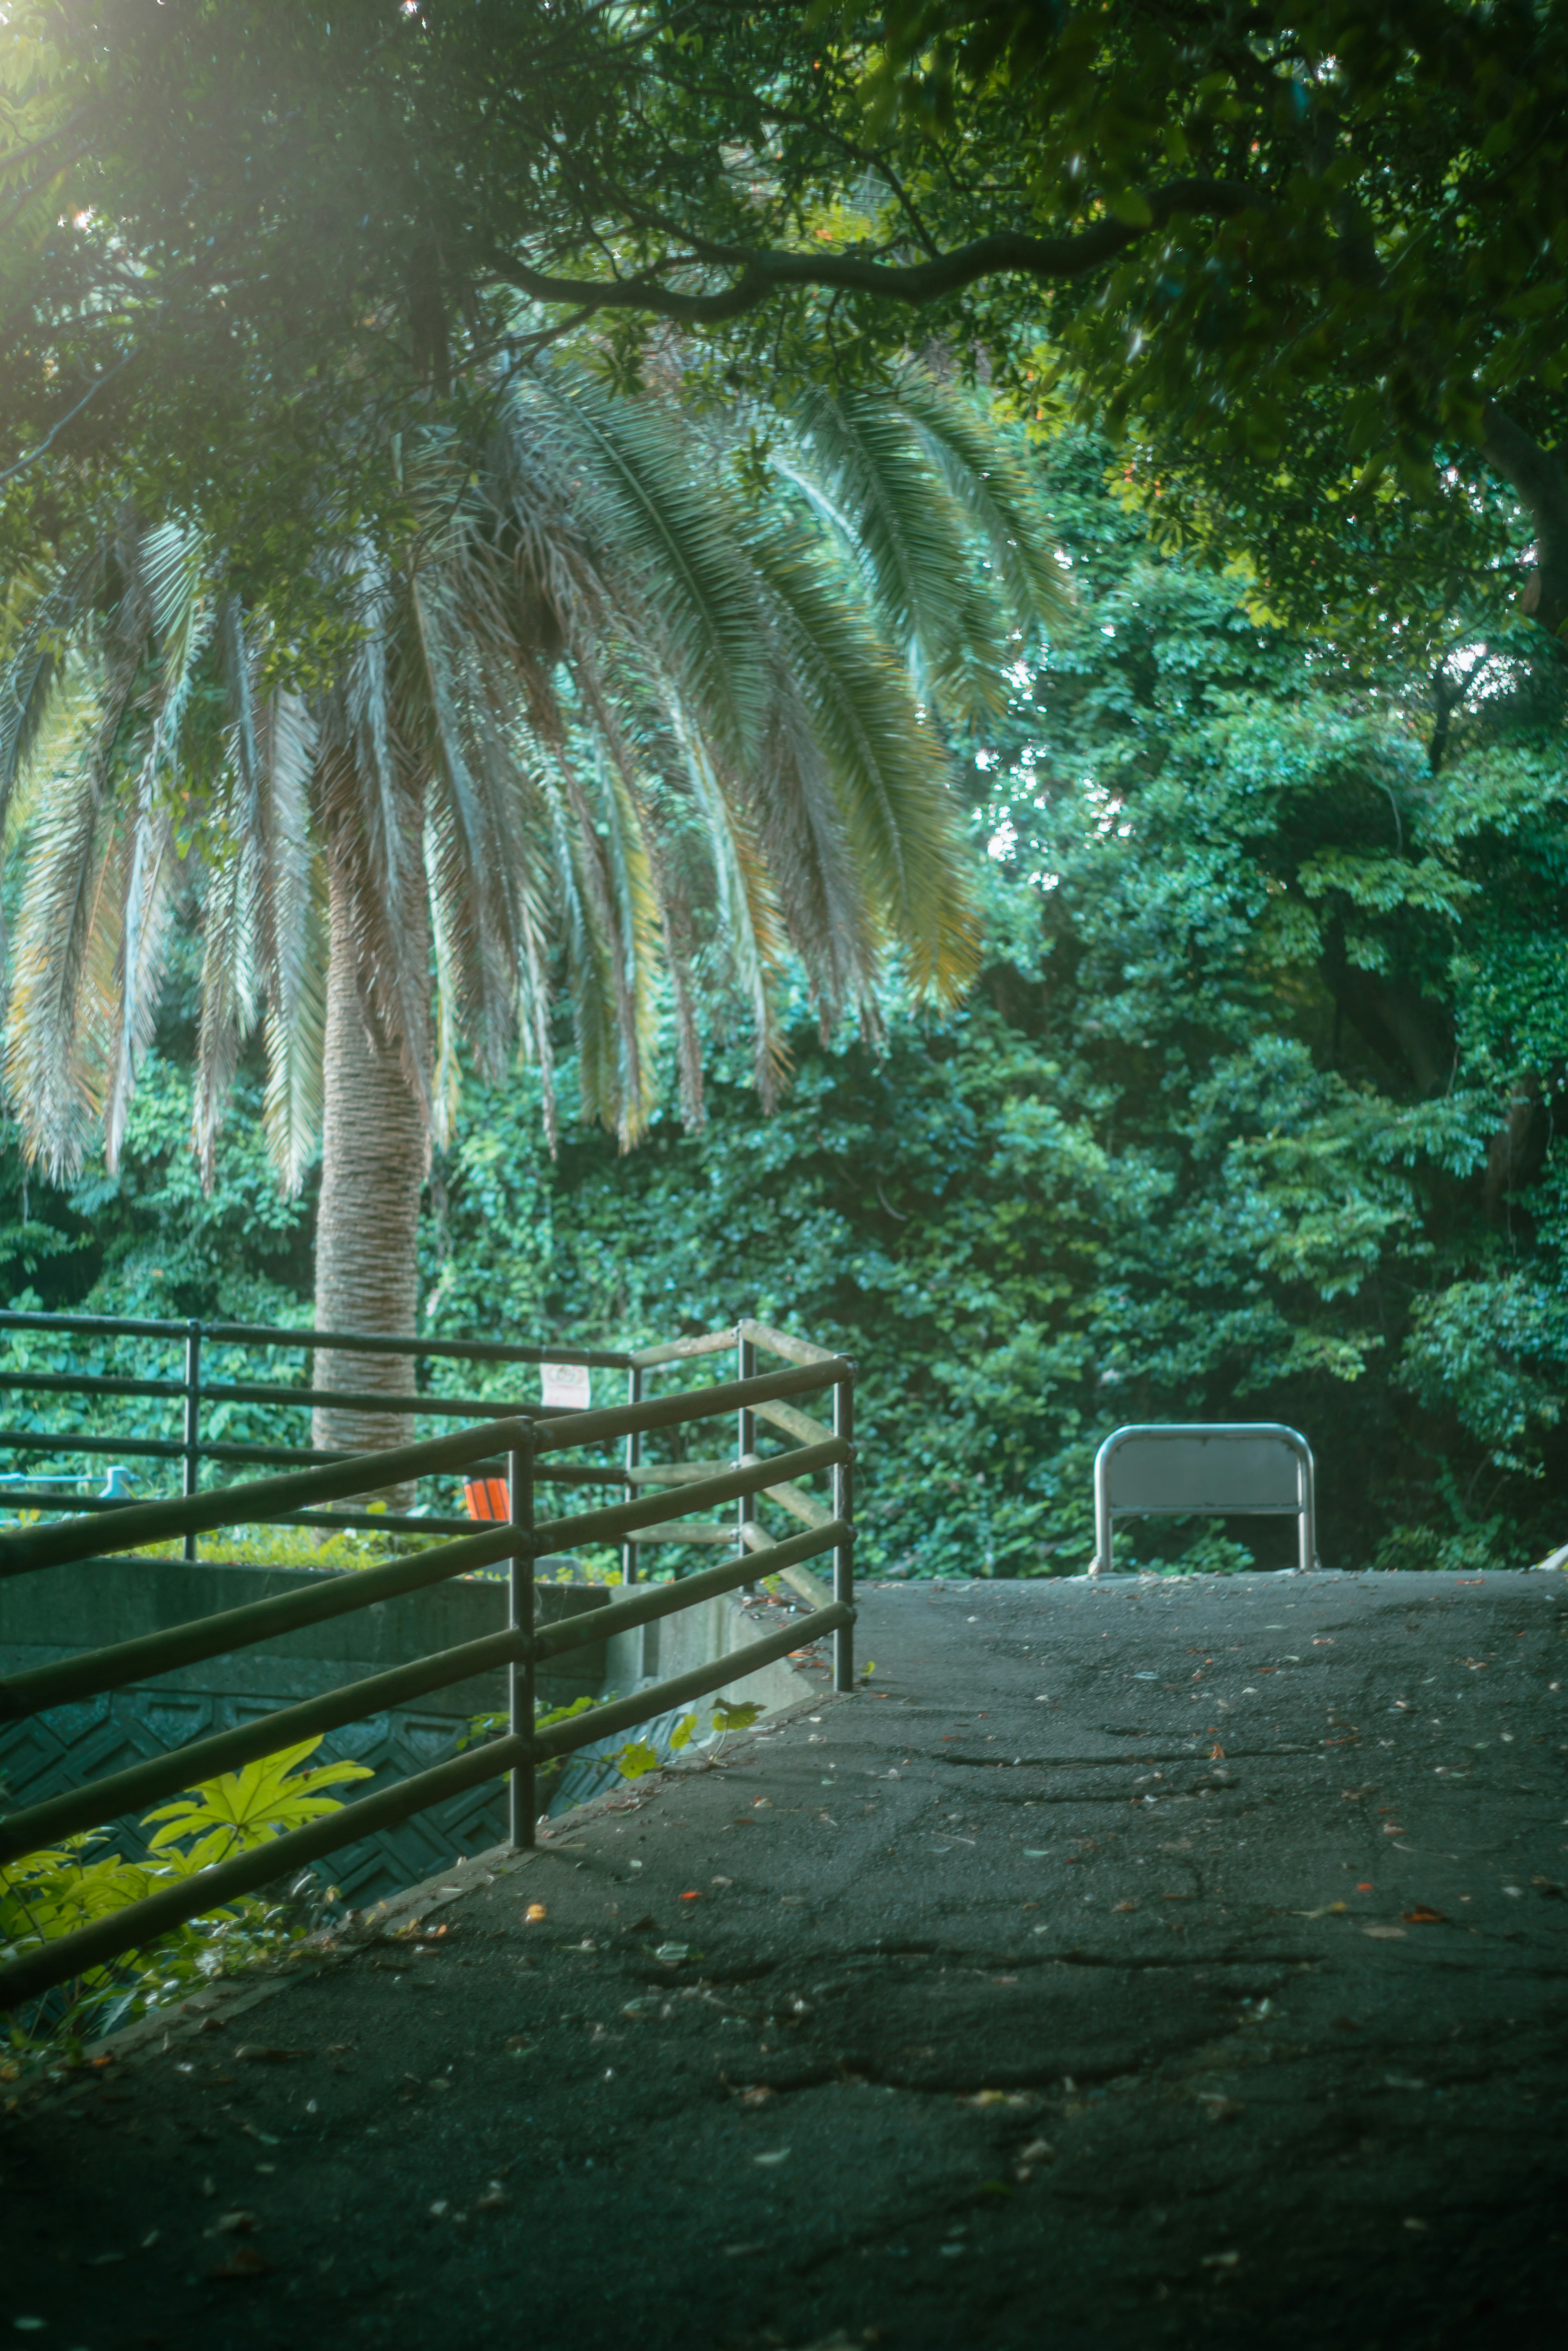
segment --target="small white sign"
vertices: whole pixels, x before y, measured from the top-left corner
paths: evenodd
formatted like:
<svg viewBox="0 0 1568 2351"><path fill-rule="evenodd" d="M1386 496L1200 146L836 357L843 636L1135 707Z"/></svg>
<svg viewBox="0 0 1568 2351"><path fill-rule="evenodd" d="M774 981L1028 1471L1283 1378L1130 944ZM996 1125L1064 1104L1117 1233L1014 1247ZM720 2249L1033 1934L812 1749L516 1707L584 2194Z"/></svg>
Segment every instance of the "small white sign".
<svg viewBox="0 0 1568 2351"><path fill-rule="evenodd" d="M588 1408L591 1402L591 1374L588 1365L544 1363L541 1366L542 1403L547 1407L570 1408Z"/></svg>

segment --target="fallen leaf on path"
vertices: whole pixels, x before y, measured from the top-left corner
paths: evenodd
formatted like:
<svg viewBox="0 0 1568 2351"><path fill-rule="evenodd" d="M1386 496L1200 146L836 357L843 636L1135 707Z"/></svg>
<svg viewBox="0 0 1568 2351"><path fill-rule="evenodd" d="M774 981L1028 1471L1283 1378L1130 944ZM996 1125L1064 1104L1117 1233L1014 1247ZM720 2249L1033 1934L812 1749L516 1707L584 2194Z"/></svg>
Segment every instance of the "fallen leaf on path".
<svg viewBox="0 0 1568 2351"><path fill-rule="evenodd" d="M1239 2252L1228 2251L1201 2257L1200 2265L1211 2268L1230 2269L1239 2265L1240 2258Z"/></svg>
<svg viewBox="0 0 1568 2351"><path fill-rule="evenodd" d="M528 1904L525 1914L525 1923L531 1924L544 1920L548 1915L547 1907L539 1901Z"/></svg>
<svg viewBox="0 0 1568 2351"><path fill-rule="evenodd" d="M1048 2140L1040 2137L1033 2140L1019 2152L1019 2161L1030 2164L1055 2160L1055 2149Z"/></svg>
<svg viewBox="0 0 1568 2351"><path fill-rule="evenodd" d="M279 2064L308 2060L314 2053L306 2049L258 2044L243 2044L235 2048L233 2053L235 2060L261 2064Z"/></svg>
<svg viewBox="0 0 1568 2351"><path fill-rule="evenodd" d="M752 2159L755 2164L764 2167L771 2167L780 2164L788 2158L791 2150L788 2147L768 2151L755 2155Z"/></svg>
<svg viewBox="0 0 1568 2351"><path fill-rule="evenodd" d="M1404 1938L1405 1930L1403 1927L1385 1925L1371 1925L1362 1930L1369 1937L1375 1939L1396 1939Z"/></svg>
<svg viewBox="0 0 1568 2351"><path fill-rule="evenodd" d="M1406 1925L1435 1923L1447 1923L1446 1915L1437 1908L1425 1905L1417 1905L1400 1915Z"/></svg>
<svg viewBox="0 0 1568 2351"><path fill-rule="evenodd" d="M222 2261L210 2268L206 2274L210 2279L221 2281L244 2281L255 2279L269 2273L270 2265L257 2250L248 2245L238 2246Z"/></svg>
<svg viewBox="0 0 1568 2351"><path fill-rule="evenodd" d="M1138 1905L1135 1901L1128 1900L1113 1907L1115 1913L1134 1912L1138 1908Z"/></svg>
<svg viewBox="0 0 1568 2351"><path fill-rule="evenodd" d="M761 2105L776 2095L774 2086L767 2085L758 2085L744 2088L739 2093L739 2102L744 2105L753 2107Z"/></svg>
<svg viewBox="0 0 1568 2351"><path fill-rule="evenodd" d="M208 2234L243 2234L254 2232L259 2225L256 2213L244 2210L236 2210L221 2215Z"/></svg>

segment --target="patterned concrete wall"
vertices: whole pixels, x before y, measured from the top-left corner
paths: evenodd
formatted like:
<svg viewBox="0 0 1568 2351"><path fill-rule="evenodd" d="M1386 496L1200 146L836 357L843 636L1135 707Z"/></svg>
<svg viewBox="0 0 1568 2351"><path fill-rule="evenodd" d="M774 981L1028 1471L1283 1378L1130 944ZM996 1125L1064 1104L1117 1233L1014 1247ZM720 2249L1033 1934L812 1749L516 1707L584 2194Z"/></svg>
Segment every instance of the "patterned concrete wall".
<svg viewBox="0 0 1568 2351"><path fill-rule="evenodd" d="M371 1607L250 1650L0 1728L0 1770L8 1783L7 1807L36 1802L153 1755L406 1661L499 1630L507 1621L504 1582L469 1578ZM312 1572L113 1558L12 1580L0 1587L0 1677L247 1603L315 1580ZM319 1868L353 1905L374 1900L499 1841L506 1833L504 1790L497 1784L470 1792L442 1807L344 1849ZM505 1705L505 1677L497 1672L325 1735L318 1760L345 1758L371 1765L375 1778L353 1786L359 1795L449 1758L472 1715ZM538 1685L541 1708L599 1691L606 1665L601 1642L575 1653ZM610 1594L601 1587L541 1584L545 1619L606 1604ZM120 1850L140 1854L146 1841L136 1821L114 1824Z"/></svg>

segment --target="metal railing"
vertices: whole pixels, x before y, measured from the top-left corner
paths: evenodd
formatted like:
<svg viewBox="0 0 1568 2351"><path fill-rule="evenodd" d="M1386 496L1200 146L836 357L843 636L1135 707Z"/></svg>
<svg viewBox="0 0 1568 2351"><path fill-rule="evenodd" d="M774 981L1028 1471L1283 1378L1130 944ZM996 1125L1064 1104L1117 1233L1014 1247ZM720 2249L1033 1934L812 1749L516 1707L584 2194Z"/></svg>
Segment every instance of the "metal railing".
<svg viewBox="0 0 1568 2351"><path fill-rule="evenodd" d="M212 1408L246 1407L269 1418L323 1406L462 1423L540 1416L545 1407L515 1393L494 1395L447 1394L428 1385L407 1391L318 1386L310 1375L299 1380L214 1376L210 1358L214 1348L244 1356L298 1353L400 1359L427 1369L455 1364L519 1369L556 1363L627 1374L629 1402L637 1400L642 1356L625 1351L381 1334L344 1333L235 1323L56 1314L0 1310L0 1335L31 1332L113 1349L120 1341L177 1355L179 1374L66 1371L0 1364L0 1395L16 1395L53 1405L115 1401L152 1405L179 1423L177 1435L32 1426L0 1426L0 1451L54 1458L112 1456L117 1463L164 1464L177 1470L184 1498L201 1490L204 1465L239 1475L267 1467L323 1465L353 1457L305 1443L236 1440L210 1435ZM327 1524L385 1531L407 1525L423 1531L460 1531L468 1521L443 1511L438 1499L406 1511L380 1507L373 1512L335 1511ZM61 1497L53 1478L43 1476L33 1485L8 1479L0 1507L89 1512L118 1507L120 1495ZM287 1516L291 1524L323 1524L319 1513L306 1508ZM188 1536L184 1555L195 1559L194 1536Z"/></svg>
<svg viewBox="0 0 1568 2351"><path fill-rule="evenodd" d="M0 1963L0 2007L13 2007L141 1947L164 1932L492 1778L507 1778L512 1844L531 1846L536 1826L535 1772L541 1764L718 1690L831 1633L837 1688L853 1686L853 1364L828 1351L754 1323L643 1352L632 1364L639 1391L648 1372L736 1347L783 1356L786 1368L608 1408L531 1420L513 1416L427 1441L170 1499L114 1505L114 1513L0 1532L0 1580L243 1523L343 1521L327 1507L414 1477L459 1474L502 1452L512 1516L404 1555L0 1680L0 1721L16 1721L506 1562L509 1571L507 1629L407 1663L180 1748L0 1819L0 1865L332 1729L504 1665L509 1677L507 1732L246 1854L202 1869L101 1918ZM541 1729L534 1724L534 1674L540 1664L778 1573L811 1602L807 1616L696 1668ZM584 1614L535 1626L534 1561L591 1541L622 1545L624 1596ZM736 1416L737 1457L652 1465L641 1458L643 1437ZM637 1552L649 1542L733 1541L735 1556L673 1582L636 1583ZM560 1475L634 1489L629 1499L552 1520L536 1517L536 1484ZM768 1498L804 1526L792 1537L771 1534L754 1514ZM789 1449L762 1458L755 1446L758 1420L793 1439ZM620 1449L612 1466L539 1459L597 1447ZM831 1389L831 1426L791 1401ZM831 1553L831 1593L807 1572L806 1562ZM831 1471L831 1509L800 1481ZM729 1522L687 1515L730 1505L738 1512Z"/></svg>

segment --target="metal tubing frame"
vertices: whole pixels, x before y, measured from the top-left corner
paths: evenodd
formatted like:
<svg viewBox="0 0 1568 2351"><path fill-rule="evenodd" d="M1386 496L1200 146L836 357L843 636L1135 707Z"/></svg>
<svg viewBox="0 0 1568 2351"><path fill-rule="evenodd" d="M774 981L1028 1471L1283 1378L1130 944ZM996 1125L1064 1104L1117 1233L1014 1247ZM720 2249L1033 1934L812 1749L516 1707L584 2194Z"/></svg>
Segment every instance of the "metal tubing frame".
<svg viewBox="0 0 1568 2351"><path fill-rule="evenodd" d="M755 1455L757 1441L755 1410L743 1404L737 1413L736 1460L742 1464ZM736 1332L737 1382L743 1385L756 1375L756 1349L744 1322L737 1324ZM737 1507L737 1540L743 1552L747 1547L747 1527L757 1520L755 1497L741 1497Z"/></svg>
<svg viewBox="0 0 1568 2351"><path fill-rule="evenodd" d="M1315 1513L1315 1462L1308 1439L1283 1423L1186 1423L1182 1424L1130 1424L1111 1433L1097 1450L1093 1468L1095 1552L1090 1571L1092 1576L1113 1572L1113 1518L1150 1516L1295 1516L1298 1523L1298 1571L1305 1573L1318 1565ZM1183 1506L1167 1510L1140 1508L1113 1510L1109 1499L1110 1464L1116 1451L1132 1437L1152 1435L1193 1438L1219 1439L1267 1436L1283 1443L1297 1461L1298 1498L1294 1505L1255 1505L1204 1511Z"/></svg>
<svg viewBox="0 0 1568 2351"><path fill-rule="evenodd" d="M854 1561L853 1440L854 1429L853 1364L846 1362L833 1386L833 1430L843 1450L833 1468L833 1516L846 1530L833 1550L833 1592L835 1604L850 1612L834 1636L834 1687L842 1693L854 1687L853 1625Z"/></svg>
<svg viewBox="0 0 1568 2351"><path fill-rule="evenodd" d="M200 1440L202 1326L199 1321L192 1320L187 1325L184 1386L183 1464L183 1494L187 1499L195 1497L200 1485ZM183 1556L188 1563L194 1563L198 1556L196 1530L188 1529L183 1537Z"/></svg>
<svg viewBox="0 0 1568 2351"><path fill-rule="evenodd" d="M508 1456L508 1485L510 1514L517 1541L510 1556L508 1584L508 1629L526 1643L508 1666L508 1727L513 1740L522 1742L527 1750L511 1768L508 1785L509 1841L517 1851L533 1847L536 1836L536 1791L532 1749L535 1732L534 1582L535 1553L531 1442L515 1444Z"/></svg>
<svg viewBox="0 0 1568 2351"><path fill-rule="evenodd" d="M642 1431L638 1428L629 1428L624 1440L624 1466L628 1491L633 1490L632 1474L642 1464ZM627 1369L627 1403L629 1410L633 1410L642 1403L643 1395L643 1371L641 1364L633 1363ZM622 1545L622 1583L630 1588L637 1580L638 1563L635 1544L628 1541Z"/></svg>

